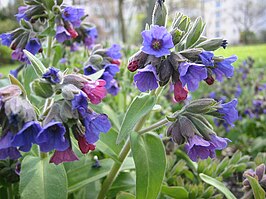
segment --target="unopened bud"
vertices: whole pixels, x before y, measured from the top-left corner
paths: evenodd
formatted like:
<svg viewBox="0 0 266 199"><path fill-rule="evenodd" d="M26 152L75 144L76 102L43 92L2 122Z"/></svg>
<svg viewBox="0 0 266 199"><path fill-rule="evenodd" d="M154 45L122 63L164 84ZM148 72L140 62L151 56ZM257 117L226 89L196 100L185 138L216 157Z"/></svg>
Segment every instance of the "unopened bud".
<svg viewBox="0 0 266 199"><path fill-rule="evenodd" d="M36 81L32 82L31 87L32 91L38 96L44 98L48 98L52 96L54 92L53 89L52 85L50 83L39 80L34 80Z"/></svg>
<svg viewBox="0 0 266 199"><path fill-rule="evenodd" d="M14 85L10 85L6 86L2 88L0 88L0 96L1 102L4 102L16 96L18 96L22 94L22 92L20 88L18 86Z"/></svg>
<svg viewBox="0 0 266 199"><path fill-rule="evenodd" d="M138 68L138 61L137 60L129 62L128 67L127 67L130 72L135 72Z"/></svg>
<svg viewBox="0 0 266 199"><path fill-rule="evenodd" d="M183 87L181 82L179 81L177 81L174 85L174 98L176 102L180 102L185 100L186 99L187 99L188 92L187 88Z"/></svg>
<svg viewBox="0 0 266 199"><path fill-rule="evenodd" d="M81 91L81 90L77 88L77 87L72 84L66 84L68 85L64 85L62 88L62 97L63 95L64 99L69 100L75 99L74 98L75 95L80 93Z"/></svg>
<svg viewBox="0 0 266 199"><path fill-rule="evenodd" d="M154 25L165 26L167 22L168 14L167 8L164 2L164 0L157 0L155 4L152 16L152 24Z"/></svg>
<svg viewBox="0 0 266 199"><path fill-rule="evenodd" d="M135 64L133 65L138 64L137 67L139 68L143 68L145 65L146 61L148 57L148 54L145 53L141 51L138 51L138 52L134 54L130 59L129 57L129 63L133 62L132 63L134 62L134 63ZM138 61L136 62L133 61ZM133 69L133 66L132 67Z"/></svg>
<svg viewBox="0 0 266 199"><path fill-rule="evenodd" d="M225 40L221 38L214 38L212 39L208 39L202 42L195 46L195 48L202 48L206 51L214 51L221 47L222 46L226 46L226 42L224 42Z"/></svg>
<svg viewBox="0 0 266 199"><path fill-rule="evenodd" d="M171 64L168 59L164 59L166 60L162 61L159 67L158 71L158 75L159 79L161 82L166 82L166 84L169 80L173 72L173 68Z"/></svg>
<svg viewBox="0 0 266 199"><path fill-rule="evenodd" d="M214 111L215 110L217 110L212 108L212 107L218 104L214 99L210 98L203 98L205 99L201 99L195 100L191 102L189 103L191 104L186 105L185 110L188 112L200 114L202 114Z"/></svg>
<svg viewBox="0 0 266 199"><path fill-rule="evenodd" d="M182 135L180 128L180 123L178 119L176 122L172 123L170 127L168 128L167 132L167 136L170 137L170 136L172 137L174 142L180 145L184 143L185 142L185 138Z"/></svg>
<svg viewBox="0 0 266 199"><path fill-rule="evenodd" d="M91 55L89 59L89 61L92 65L96 65L96 66L101 64L103 61L103 57L101 55L95 54L93 55Z"/></svg>
<svg viewBox="0 0 266 199"><path fill-rule="evenodd" d="M180 62L184 62L186 59L186 58L182 56L182 55L178 53L178 54L174 52L172 52L168 58L174 69L174 70L178 71L178 67Z"/></svg>
<svg viewBox="0 0 266 199"><path fill-rule="evenodd" d="M182 37L183 33L182 31L177 28L176 28L169 33L172 35L172 39L174 44L175 45L179 43Z"/></svg>
<svg viewBox="0 0 266 199"><path fill-rule="evenodd" d="M208 76L204 81L209 85L212 85L215 81L215 80L212 76Z"/></svg>

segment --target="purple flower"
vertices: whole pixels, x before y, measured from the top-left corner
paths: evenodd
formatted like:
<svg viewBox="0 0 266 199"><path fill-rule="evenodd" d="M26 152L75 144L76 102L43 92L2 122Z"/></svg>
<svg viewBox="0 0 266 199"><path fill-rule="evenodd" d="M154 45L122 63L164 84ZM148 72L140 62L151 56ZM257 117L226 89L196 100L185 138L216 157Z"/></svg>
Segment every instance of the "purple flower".
<svg viewBox="0 0 266 199"><path fill-rule="evenodd" d="M158 78L157 76L155 67L151 65L147 65L146 67L142 69L138 69L138 73L134 76L134 81L136 85L141 92L144 92L148 90L153 90L157 88L158 87L158 83L157 82Z"/></svg>
<svg viewBox="0 0 266 199"><path fill-rule="evenodd" d="M41 44L39 42L37 38L31 38L29 42L26 44L25 49L30 52L34 55L38 53L41 48Z"/></svg>
<svg viewBox="0 0 266 199"><path fill-rule="evenodd" d="M212 59L214 55L213 52L208 51L204 51L199 54L199 58L201 59L203 65L208 66L214 66L214 61Z"/></svg>
<svg viewBox="0 0 266 199"><path fill-rule="evenodd" d="M47 72L43 74L42 78L43 78L50 82L50 83L57 84L55 83L60 83L61 81L61 77L59 75L60 70L56 68L52 67L49 67L48 71Z"/></svg>
<svg viewBox="0 0 266 199"><path fill-rule="evenodd" d="M120 89L118 85L116 80L114 79L112 79L110 83L110 86L107 90L107 92L113 95L114 96L116 96L118 93Z"/></svg>
<svg viewBox="0 0 266 199"><path fill-rule="evenodd" d="M84 67L84 75L90 75L96 73L98 71L97 68L96 68L92 65L88 65Z"/></svg>
<svg viewBox="0 0 266 199"><path fill-rule="evenodd" d="M90 49L91 49L93 45L94 45L96 40L98 37L98 33L96 27L92 27L87 29L86 30L87 36L85 37L84 42L85 46L86 46Z"/></svg>
<svg viewBox="0 0 266 199"><path fill-rule="evenodd" d="M41 152L48 152L54 149L58 150L59 151L64 151L70 146L69 141L69 140L65 138L66 129L65 128L62 123L58 122L50 122L40 131L36 138L36 142L39 144Z"/></svg>
<svg viewBox="0 0 266 199"><path fill-rule="evenodd" d="M169 55L170 53L170 49L174 47L174 43L173 43L171 34L169 33L165 27L156 25L153 25L150 30L146 30L142 32L143 41L142 45L143 45L141 49L144 53L156 56L157 57L161 57L165 55Z"/></svg>
<svg viewBox="0 0 266 199"><path fill-rule="evenodd" d="M72 110L78 110L78 112L83 116L81 117L85 117L85 116L87 112L88 107L88 103L87 99L88 101L86 94L82 92L79 92L81 93L75 95L73 100L71 101L72 105Z"/></svg>
<svg viewBox="0 0 266 199"><path fill-rule="evenodd" d="M230 102L223 104L221 104L221 108L219 109L218 110L219 113L223 115L223 119L229 124L232 126L233 126L233 124L238 118L238 112L236 108L238 102L237 99L235 99Z"/></svg>
<svg viewBox="0 0 266 199"><path fill-rule="evenodd" d="M107 115L103 114L99 114L94 113L90 114L87 114L87 116L84 120L85 131L85 135L86 139L89 144L95 143L99 138L99 134L102 132L105 133L109 131L111 127L111 124L109 120Z"/></svg>
<svg viewBox="0 0 266 199"><path fill-rule="evenodd" d="M10 70L10 74L17 78L18 74L19 71L16 69L12 70Z"/></svg>
<svg viewBox="0 0 266 199"><path fill-rule="evenodd" d="M75 42L70 46L70 50L71 52L75 52L79 50L79 44L76 42Z"/></svg>
<svg viewBox="0 0 266 199"><path fill-rule="evenodd" d="M62 16L64 20L69 21L73 24L74 27L79 27L81 22L81 18L85 15L85 13L83 8L78 8L69 6L69 7L64 8Z"/></svg>
<svg viewBox="0 0 266 199"><path fill-rule="evenodd" d="M223 60L223 61L216 63L216 68L212 69L213 73L216 75L216 79L219 81L222 81L223 79L223 75L224 75L228 78L232 77L234 74L234 68L231 64L235 62L237 59L238 58L234 55L230 57Z"/></svg>
<svg viewBox="0 0 266 199"><path fill-rule="evenodd" d="M20 6L18 9L18 14L15 15L18 22L22 19L26 20L27 22L29 19L26 14L25 12L29 9L29 6Z"/></svg>
<svg viewBox="0 0 266 199"><path fill-rule="evenodd" d="M111 83L109 83L113 80L113 76L108 72L104 72L102 76L99 78L102 79L106 82L105 87L107 89L109 89L111 87Z"/></svg>
<svg viewBox="0 0 266 199"><path fill-rule="evenodd" d="M13 142L14 134L12 132L8 132L0 138L0 160L3 160L9 157L11 159L17 159L22 156L21 155L17 149L18 148L12 147L11 143Z"/></svg>
<svg viewBox="0 0 266 199"><path fill-rule="evenodd" d="M119 67L115 64L108 64L104 66L105 72L107 72L113 76L116 76L114 75L120 71Z"/></svg>
<svg viewBox="0 0 266 199"><path fill-rule="evenodd" d="M9 46L8 47L11 45L13 38L12 39L12 34L8 33L4 33L0 35L1 40L1 44L5 46Z"/></svg>
<svg viewBox="0 0 266 199"><path fill-rule="evenodd" d="M113 44L110 48L108 48L106 53L110 58L115 59L120 59L122 56L121 51L120 53L121 47L121 46L117 44Z"/></svg>
<svg viewBox="0 0 266 199"><path fill-rule="evenodd" d="M67 40L70 40L71 39L71 35L70 34L64 27L59 25L60 26L57 26L56 32L56 36L55 36L57 41L61 43L62 43Z"/></svg>
<svg viewBox="0 0 266 199"><path fill-rule="evenodd" d="M230 140L226 138L222 138L213 134L213 135L210 136L212 140L208 141L204 139L198 135L194 135L193 137L188 138L188 142L185 146L185 149L190 159L196 162L198 159L198 158L202 159L206 159L209 157L213 158L216 156L215 151L216 150L221 150L227 147L227 142L230 141Z"/></svg>
<svg viewBox="0 0 266 199"><path fill-rule="evenodd" d="M238 85L235 92L235 97L238 98L242 93L242 89L240 85Z"/></svg>
<svg viewBox="0 0 266 199"><path fill-rule="evenodd" d="M179 66L178 68L180 76L180 81L182 82L182 86L185 87L186 83L189 91L194 91L198 88L199 84L200 81L206 79L207 77L207 69L201 64L190 63L186 62L182 62Z"/></svg>
<svg viewBox="0 0 266 199"><path fill-rule="evenodd" d="M53 163L57 165L64 162L70 162L74 161L79 160L79 159L70 147L64 151L57 151L56 149L53 155L50 160L50 163Z"/></svg>
<svg viewBox="0 0 266 199"><path fill-rule="evenodd" d="M68 61L68 59L66 58L61 58L59 61L60 64L66 64Z"/></svg>
<svg viewBox="0 0 266 199"><path fill-rule="evenodd" d="M11 144L15 147L19 147L19 150L26 152L30 151L32 144L36 143L35 138L36 140L36 137L41 130L41 127L39 123L34 121L32 121L24 124L23 128L15 135Z"/></svg>
<svg viewBox="0 0 266 199"><path fill-rule="evenodd" d="M13 60L17 60L23 62L29 62L28 58L27 57L22 50L23 49L18 48L17 49L13 51L11 56Z"/></svg>

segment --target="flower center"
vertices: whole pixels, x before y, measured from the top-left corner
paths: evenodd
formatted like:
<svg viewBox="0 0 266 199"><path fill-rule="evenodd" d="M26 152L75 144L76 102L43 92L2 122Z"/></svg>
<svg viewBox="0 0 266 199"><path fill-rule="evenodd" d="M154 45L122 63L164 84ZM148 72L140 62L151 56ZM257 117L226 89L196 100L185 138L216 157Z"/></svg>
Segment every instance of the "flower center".
<svg viewBox="0 0 266 199"><path fill-rule="evenodd" d="M162 46L163 41L160 39L153 39L152 41L152 45L151 45L154 50L160 50Z"/></svg>

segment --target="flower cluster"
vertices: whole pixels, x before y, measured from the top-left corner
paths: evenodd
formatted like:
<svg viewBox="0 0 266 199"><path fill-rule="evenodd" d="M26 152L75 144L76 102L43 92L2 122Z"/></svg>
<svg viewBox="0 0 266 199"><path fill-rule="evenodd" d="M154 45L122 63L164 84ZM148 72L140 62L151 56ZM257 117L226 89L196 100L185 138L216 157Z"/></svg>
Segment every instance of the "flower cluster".
<svg viewBox="0 0 266 199"><path fill-rule="evenodd" d="M84 75L90 75L94 74L99 71L102 70L102 74L100 78L106 82L105 87L109 93L116 96L119 91L120 90L117 82L114 78L116 74L120 71L119 66L120 65L121 51L120 53L121 47L117 44L113 44L110 48L104 49L99 46L99 45L94 47L92 54L89 59L86 63L84 69Z"/></svg>
<svg viewBox="0 0 266 199"><path fill-rule="evenodd" d="M141 50L130 58L128 66L128 70L132 72L137 71L134 77L134 81L139 90L143 92L156 89L157 87L166 85L170 80L174 86L174 97L175 101L179 102L186 99L190 90L192 92L198 89L199 83L203 80L210 85L214 82L213 74L215 74L217 80L222 81L224 75L228 78L233 77L234 69L231 64L237 60L236 56L232 56L228 58L215 57L212 51L206 51L202 49L190 49L178 52L174 52L174 48L176 43L173 31L169 32L165 27L156 25L151 25L150 30L146 30L142 32L143 41Z"/></svg>
<svg viewBox="0 0 266 199"><path fill-rule="evenodd" d="M45 98L54 93L62 96L46 110L42 123L38 122L34 109L28 101L21 96L22 92L18 86L11 86L5 87L0 90L1 102L1 125L3 130L0 140L1 145L0 150L0 159L18 159L21 155L18 151L29 152L33 144L39 144L41 152L48 152L55 150L50 162L57 164L64 162L77 160L78 158L72 150L70 133L72 132L77 141L82 153L86 154L90 150L96 149L94 144L99 138L101 132L107 133L112 126L106 114L98 114L89 107L88 101L93 104L98 104L106 96L105 81L103 80L92 81L81 75L64 75L57 69L50 67L43 75L41 79L37 80L33 89L36 95L41 94L40 97L44 97L42 89L46 88Z"/></svg>
<svg viewBox="0 0 266 199"><path fill-rule="evenodd" d="M185 149L190 158L194 161L198 161L198 158L205 159L209 157L214 158L216 150L221 150L227 147L227 143L231 141L229 139L220 137L216 135L212 128L210 124L204 116L205 115L211 115L216 117L225 121L231 126L238 118L238 113L236 109L237 100L235 99L228 103L224 104L218 103L212 99L202 99L200 100L196 100L185 106L181 112L181 114L178 114L174 122L170 126L167 131L167 135L172 137L173 141L180 145L185 143Z"/></svg>

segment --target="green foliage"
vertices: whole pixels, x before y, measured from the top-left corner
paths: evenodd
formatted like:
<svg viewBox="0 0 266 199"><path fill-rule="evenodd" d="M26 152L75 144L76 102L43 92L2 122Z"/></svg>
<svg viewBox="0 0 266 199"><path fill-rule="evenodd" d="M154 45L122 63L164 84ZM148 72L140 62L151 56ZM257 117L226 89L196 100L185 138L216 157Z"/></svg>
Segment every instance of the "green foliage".
<svg viewBox="0 0 266 199"><path fill-rule="evenodd" d="M255 198L256 199L265 199L265 192L261 186L260 185L257 179L254 178L248 175L246 175L247 178L251 186L253 194Z"/></svg>

